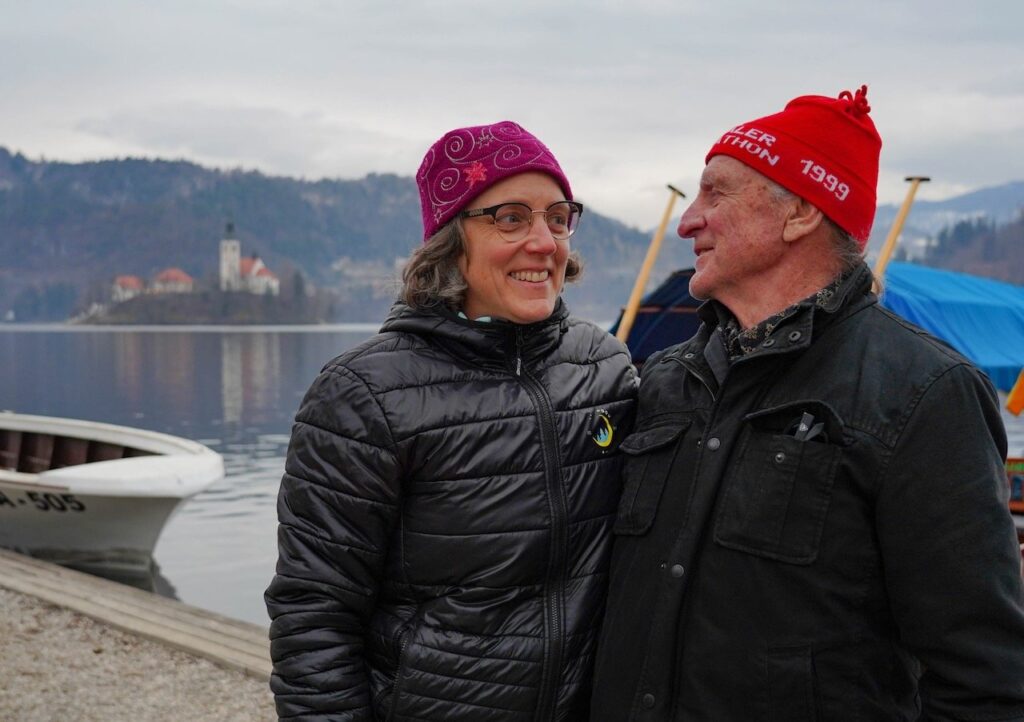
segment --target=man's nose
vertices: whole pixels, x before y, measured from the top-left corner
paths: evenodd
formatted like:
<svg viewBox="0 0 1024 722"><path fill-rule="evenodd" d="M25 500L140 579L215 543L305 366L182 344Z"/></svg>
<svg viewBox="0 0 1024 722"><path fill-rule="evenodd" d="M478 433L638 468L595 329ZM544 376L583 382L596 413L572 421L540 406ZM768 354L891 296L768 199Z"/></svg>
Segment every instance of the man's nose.
<svg viewBox="0 0 1024 722"><path fill-rule="evenodd" d="M678 236L682 238L689 238L704 225L704 219L696 201L686 209L680 219L677 230Z"/></svg>

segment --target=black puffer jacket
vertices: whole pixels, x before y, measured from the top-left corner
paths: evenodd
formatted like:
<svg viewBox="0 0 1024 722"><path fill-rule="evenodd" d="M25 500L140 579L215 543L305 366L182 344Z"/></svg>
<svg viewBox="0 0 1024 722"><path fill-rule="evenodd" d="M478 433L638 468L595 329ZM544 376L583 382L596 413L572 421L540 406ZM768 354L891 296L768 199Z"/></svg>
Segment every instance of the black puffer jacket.
<svg viewBox="0 0 1024 722"><path fill-rule="evenodd" d="M561 302L549 320L528 326L466 322L450 314L419 312L397 303L379 335L330 362L312 385L297 415L279 498L279 562L265 599L271 618L272 686L281 718L294 719L514 722L586 719L594 648L604 601L612 525L620 488L617 444L631 422L636 388L626 348L595 326L569 318Z"/></svg>

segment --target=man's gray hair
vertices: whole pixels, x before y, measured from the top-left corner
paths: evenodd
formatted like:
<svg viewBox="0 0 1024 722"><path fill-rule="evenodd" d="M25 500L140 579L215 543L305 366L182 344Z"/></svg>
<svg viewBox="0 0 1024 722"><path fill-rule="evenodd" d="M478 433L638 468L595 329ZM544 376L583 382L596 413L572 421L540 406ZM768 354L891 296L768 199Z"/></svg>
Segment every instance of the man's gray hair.
<svg viewBox="0 0 1024 722"><path fill-rule="evenodd" d="M466 243L461 218L456 217L441 228L414 253L403 269L400 298L411 307L422 308L444 305L453 310L460 310L464 303L467 283L459 267L459 260L466 252ZM567 283L579 280L583 270L583 263L576 251L571 251L567 263L565 277Z"/></svg>
<svg viewBox="0 0 1024 722"><path fill-rule="evenodd" d="M841 273L846 273L860 265L864 259L864 255L859 243L847 232L839 226L830 218L823 213L823 217L830 234L831 245L839 263ZM768 184L769 189L776 201L780 203L797 198L795 194L777 183L769 179L765 179Z"/></svg>

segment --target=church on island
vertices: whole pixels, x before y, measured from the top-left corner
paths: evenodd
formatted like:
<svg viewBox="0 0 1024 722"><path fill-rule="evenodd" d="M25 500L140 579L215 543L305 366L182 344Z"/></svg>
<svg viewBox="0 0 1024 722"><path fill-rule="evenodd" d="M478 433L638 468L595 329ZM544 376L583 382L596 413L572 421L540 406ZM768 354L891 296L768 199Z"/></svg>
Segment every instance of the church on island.
<svg viewBox="0 0 1024 722"><path fill-rule="evenodd" d="M227 292L244 292L260 295L279 296L280 284L276 275L266 267L258 256L241 258L241 245L239 240L234 237L234 228L232 223L227 223L225 235L220 244L220 290Z"/></svg>
<svg viewBox="0 0 1024 722"><path fill-rule="evenodd" d="M228 222L224 236L220 243L219 278L220 291L276 296L280 294L280 283L278 278L263 262L258 256L242 257L240 241L235 237L233 224ZM166 268L156 274L148 286L140 277L132 275L120 275L116 277L111 290L111 300L117 304L143 294L190 294L197 290L195 280L180 268Z"/></svg>

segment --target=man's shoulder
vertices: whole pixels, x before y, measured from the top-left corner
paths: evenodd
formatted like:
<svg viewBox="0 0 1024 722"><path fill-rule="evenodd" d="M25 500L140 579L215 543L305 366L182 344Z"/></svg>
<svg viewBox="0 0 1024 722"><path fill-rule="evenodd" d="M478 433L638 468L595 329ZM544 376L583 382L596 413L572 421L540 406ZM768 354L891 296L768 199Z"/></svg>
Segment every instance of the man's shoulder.
<svg viewBox="0 0 1024 722"><path fill-rule="evenodd" d="M863 317L858 324L856 315L853 320L860 331L856 342L865 343L880 357L879 361L889 363L898 360L911 365L946 370L955 366L973 366L969 360L945 341L878 304L874 304L857 315Z"/></svg>

